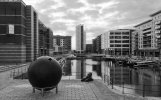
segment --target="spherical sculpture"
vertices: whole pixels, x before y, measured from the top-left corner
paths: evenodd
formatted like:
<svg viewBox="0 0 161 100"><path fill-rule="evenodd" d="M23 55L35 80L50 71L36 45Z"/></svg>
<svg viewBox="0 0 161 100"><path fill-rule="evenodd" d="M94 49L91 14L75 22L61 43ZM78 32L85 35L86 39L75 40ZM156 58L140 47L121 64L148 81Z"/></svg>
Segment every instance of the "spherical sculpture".
<svg viewBox="0 0 161 100"><path fill-rule="evenodd" d="M37 58L37 60L36 60L30 64L28 71L28 75L29 81L33 87L37 89L42 89L43 87L45 91L50 90L56 87L57 87L57 86L61 79L62 75L62 71L61 67L57 61L53 58L48 56L44 56Z"/></svg>

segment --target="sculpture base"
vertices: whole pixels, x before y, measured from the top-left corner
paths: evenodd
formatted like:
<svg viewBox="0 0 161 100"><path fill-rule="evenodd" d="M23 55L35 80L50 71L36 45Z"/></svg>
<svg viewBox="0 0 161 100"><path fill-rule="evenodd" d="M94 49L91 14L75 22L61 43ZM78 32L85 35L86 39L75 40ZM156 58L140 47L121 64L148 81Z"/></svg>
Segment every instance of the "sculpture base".
<svg viewBox="0 0 161 100"><path fill-rule="evenodd" d="M36 89L41 91L41 95L44 96L44 92L47 91L52 90L50 89L56 88L56 95L58 92L58 86L53 86L55 87L47 87L43 88L33 87L33 93L35 93L35 89Z"/></svg>

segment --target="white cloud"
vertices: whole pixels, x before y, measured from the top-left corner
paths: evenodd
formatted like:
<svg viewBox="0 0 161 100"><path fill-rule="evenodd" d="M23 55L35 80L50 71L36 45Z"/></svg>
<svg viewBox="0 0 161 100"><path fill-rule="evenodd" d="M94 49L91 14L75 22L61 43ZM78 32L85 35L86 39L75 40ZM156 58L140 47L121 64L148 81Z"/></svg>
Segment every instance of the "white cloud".
<svg viewBox="0 0 161 100"><path fill-rule="evenodd" d="M112 7L118 4L119 4L119 2L115 0L112 0L108 2L96 4L91 4L87 2L89 1L85 0L78 0L78 2L84 4L84 6L76 9L69 9L68 12L75 13L79 13L77 12L82 13L84 13L89 10L98 10L100 14L102 14L104 10Z"/></svg>
<svg viewBox="0 0 161 100"><path fill-rule="evenodd" d="M55 10L61 7L65 7L66 5L63 0L52 0L57 3L52 6L51 5L51 9L55 9Z"/></svg>
<svg viewBox="0 0 161 100"><path fill-rule="evenodd" d="M54 36L55 34L58 35L63 35L64 36L68 33L66 31L62 30L58 30L54 31Z"/></svg>
<svg viewBox="0 0 161 100"><path fill-rule="evenodd" d="M22 0L28 5L32 5L30 4L35 5L39 3L41 3L46 0Z"/></svg>
<svg viewBox="0 0 161 100"><path fill-rule="evenodd" d="M119 2L115 0L111 0L111 1L103 3L98 4L95 6L100 7L99 12L101 14L102 14L104 10L112 7L118 4L119 4Z"/></svg>
<svg viewBox="0 0 161 100"><path fill-rule="evenodd" d="M107 18L111 18L111 16L114 20L116 18L114 17L120 13L117 11L113 12L107 13L103 15L101 15L97 18L98 17L95 18L91 17L91 16L86 14L78 20L80 20L80 24L82 22L83 23L87 26L87 30L90 30L94 28L106 28L111 22L111 20ZM107 19L109 20L106 20Z"/></svg>
<svg viewBox="0 0 161 100"><path fill-rule="evenodd" d="M74 31L75 33L75 26L77 25L71 24L66 24L67 28L67 31Z"/></svg>
<svg viewBox="0 0 161 100"><path fill-rule="evenodd" d="M76 20L62 18L59 18L55 19L49 22L52 24L57 22L67 24L71 24L69 23L73 24L75 21Z"/></svg>
<svg viewBox="0 0 161 100"><path fill-rule="evenodd" d="M75 7L74 9L72 8L67 10L68 13L77 14L75 13L80 13L84 14L86 11L91 10L95 10L97 9L89 6L85 6L87 7L81 7L76 9Z"/></svg>
<svg viewBox="0 0 161 100"><path fill-rule="evenodd" d="M90 5L87 0L78 0L78 2L84 4L86 6L90 6Z"/></svg>
<svg viewBox="0 0 161 100"><path fill-rule="evenodd" d="M49 15L47 16L49 17L58 18L65 17L67 15L63 12L54 12Z"/></svg>
<svg viewBox="0 0 161 100"><path fill-rule="evenodd" d="M119 14L119 12L117 11L113 11L115 12L110 12L105 14L99 17L101 18L98 20L103 20L107 18L117 18L115 16Z"/></svg>

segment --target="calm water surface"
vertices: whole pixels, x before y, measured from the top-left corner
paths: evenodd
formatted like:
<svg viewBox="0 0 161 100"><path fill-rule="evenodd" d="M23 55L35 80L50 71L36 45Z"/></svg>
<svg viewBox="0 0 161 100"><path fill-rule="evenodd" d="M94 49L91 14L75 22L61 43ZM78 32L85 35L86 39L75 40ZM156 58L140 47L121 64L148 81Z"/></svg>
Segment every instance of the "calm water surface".
<svg viewBox="0 0 161 100"><path fill-rule="evenodd" d="M120 66L119 65L114 63L111 61L94 61L91 59L88 59L84 60L67 60L66 64L67 65L63 67L63 74L64 74L63 78L66 79L80 79L86 76L88 74L86 73L92 72L93 78L96 79L102 79L102 81L108 85L112 83L110 82L113 82L114 88L118 89L121 92L132 94L144 95L143 94L143 90L145 90L144 94L146 95L144 96L161 96L161 79L161 73L154 71L150 69L133 69L128 67ZM123 89L124 86L124 91Z"/></svg>

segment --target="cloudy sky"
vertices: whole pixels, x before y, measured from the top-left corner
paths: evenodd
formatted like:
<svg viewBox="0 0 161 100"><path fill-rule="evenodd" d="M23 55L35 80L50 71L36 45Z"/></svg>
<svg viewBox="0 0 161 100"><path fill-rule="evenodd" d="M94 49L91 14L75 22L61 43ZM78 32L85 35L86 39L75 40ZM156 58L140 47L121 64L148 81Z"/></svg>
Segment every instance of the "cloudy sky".
<svg viewBox="0 0 161 100"><path fill-rule="evenodd" d="M39 14L39 17L42 22L53 30L54 35L63 35L67 36L68 35L72 36L72 48L75 49L75 26L79 24L84 24L86 31L87 43L92 43L92 39L101 34L107 31L112 29L125 28L133 28L133 26L139 23L148 19L150 14L151 14L159 10L161 10L161 0L23 0L26 4L31 5L36 9Z"/></svg>

